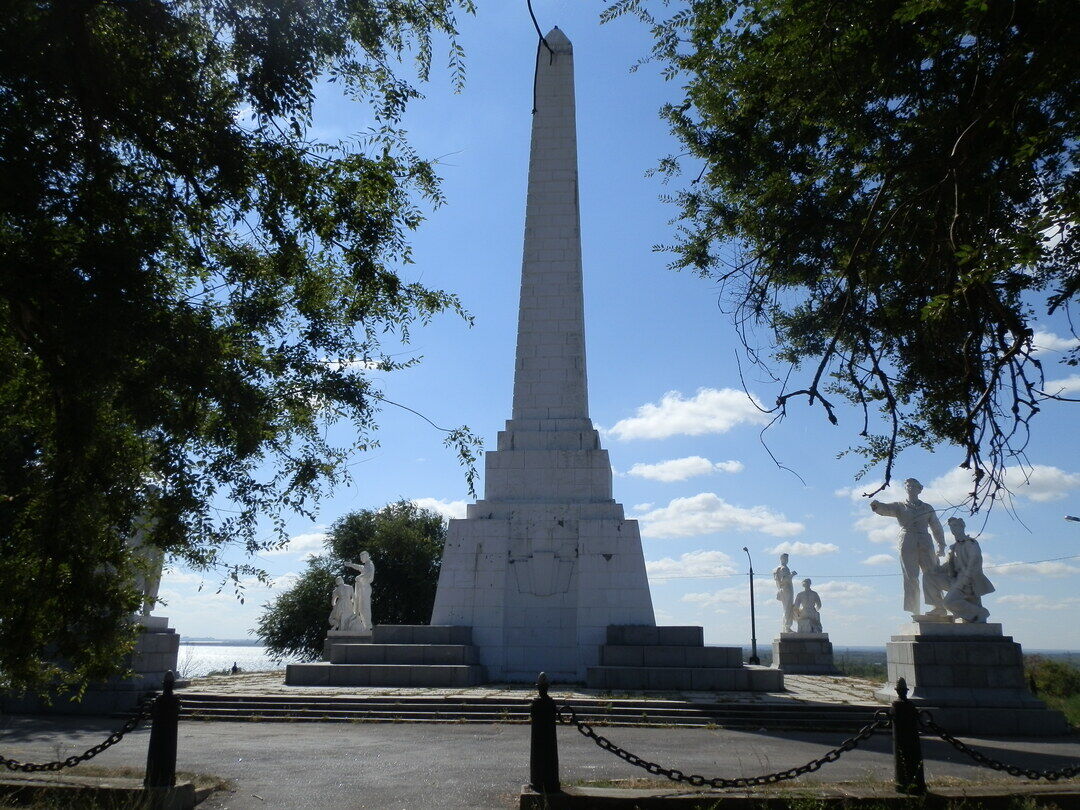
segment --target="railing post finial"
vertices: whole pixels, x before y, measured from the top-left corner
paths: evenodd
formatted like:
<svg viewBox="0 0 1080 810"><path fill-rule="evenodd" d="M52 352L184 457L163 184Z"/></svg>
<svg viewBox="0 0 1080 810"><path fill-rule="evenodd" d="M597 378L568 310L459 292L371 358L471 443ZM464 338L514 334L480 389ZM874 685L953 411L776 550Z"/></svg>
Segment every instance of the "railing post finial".
<svg viewBox="0 0 1080 810"><path fill-rule="evenodd" d="M555 793L561 790L558 771L558 754L556 728L557 724L557 710L554 700L548 695L549 681L547 674L541 671L536 682L538 696L532 700L530 708L531 730L530 763L530 786L538 793Z"/></svg>

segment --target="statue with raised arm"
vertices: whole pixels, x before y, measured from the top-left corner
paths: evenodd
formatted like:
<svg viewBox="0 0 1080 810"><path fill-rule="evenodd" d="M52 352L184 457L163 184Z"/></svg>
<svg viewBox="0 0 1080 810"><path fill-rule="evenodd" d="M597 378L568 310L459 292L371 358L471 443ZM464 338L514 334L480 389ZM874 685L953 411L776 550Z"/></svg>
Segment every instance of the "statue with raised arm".
<svg viewBox="0 0 1080 810"><path fill-rule="evenodd" d="M944 531L933 507L918 499L923 487L919 481L910 477L903 482L908 498L894 503L870 502L871 509L877 514L896 518L900 527L898 548L904 586L903 609L915 615L920 613L919 585L922 574L922 599L932 608L928 613L932 616L944 617L948 615L943 603L944 584L933 546L936 541L938 555L945 554Z"/></svg>
<svg viewBox="0 0 1080 810"><path fill-rule="evenodd" d="M328 620L332 631L351 631L357 623L353 604L354 590L352 586L345 583L343 577L339 576L335 578L335 586L331 598L331 612Z"/></svg>
<svg viewBox="0 0 1080 810"><path fill-rule="evenodd" d="M981 597L994 591L994 586L983 573L981 548L976 540L966 535L964 519L953 517L946 521L955 541L949 549L948 556L942 568L948 582L948 588L944 598L944 606L956 617L965 622L986 622L990 612L982 605Z"/></svg>
<svg viewBox="0 0 1080 810"><path fill-rule="evenodd" d="M368 551L362 551L360 555L360 564L347 562L345 566L357 572L353 587L354 593L353 597L354 609L363 632L371 632L373 625L371 603L372 586L375 574L375 568Z"/></svg>
<svg viewBox="0 0 1080 810"><path fill-rule="evenodd" d="M792 633L794 591L793 590L793 577L797 572L790 570L788 566L789 555L783 552L779 558L780 564L773 572L773 576L777 589L776 599L781 602L782 607L781 628L781 633Z"/></svg>
<svg viewBox="0 0 1080 810"><path fill-rule="evenodd" d="M793 613L798 623L798 633L822 633L820 614L821 601L819 595L811 589L811 581L808 577L802 581L803 590L795 597L793 605Z"/></svg>

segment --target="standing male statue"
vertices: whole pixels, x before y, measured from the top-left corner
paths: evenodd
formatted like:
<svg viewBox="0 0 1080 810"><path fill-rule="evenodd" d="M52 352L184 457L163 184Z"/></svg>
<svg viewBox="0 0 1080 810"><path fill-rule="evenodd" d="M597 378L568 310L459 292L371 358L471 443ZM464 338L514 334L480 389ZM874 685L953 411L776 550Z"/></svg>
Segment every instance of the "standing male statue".
<svg viewBox="0 0 1080 810"><path fill-rule="evenodd" d="M821 601L819 595L811 589L811 581L808 577L802 581L803 589L794 599L793 612L798 624L798 633L822 633L820 614Z"/></svg>
<svg viewBox="0 0 1080 810"><path fill-rule="evenodd" d="M331 612L329 618L329 623L332 630L341 631L351 631L356 622L353 603L354 593L353 587L344 582L343 577L339 576L335 578L335 587L332 593L331 602Z"/></svg>
<svg viewBox="0 0 1080 810"><path fill-rule="evenodd" d="M923 600L932 607L928 615L942 617L948 615L943 603L942 592L944 588L931 536L938 546L938 555L945 554L944 531L933 507L920 500L918 496L924 488L919 481L909 477L903 482L907 495L906 500L893 503L871 502L871 509L877 514L896 518L900 526L898 549L903 578L904 592L903 609L913 614L920 614L919 581L921 571Z"/></svg>
<svg viewBox="0 0 1080 810"><path fill-rule="evenodd" d="M777 589L776 599L781 602L782 607L781 628L781 633L792 633L794 591L793 590L793 576L798 573L788 568L789 555L783 552L779 558L780 564L773 572L773 576Z"/></svg>
<svg viewBox="0 0 1080 810"><path fill-rule="evenodd" d="M990 612L982 605L981 597L994 591L994 586L983 573L981 549L977 541L966 535L964 519L952 516L947 522L955 541L949 550L948 557L942 568L948 580L948 589L944 597L944 606L955 616L966 622L986 622Z"/></svg>
<svg viewBox="0 0 1080 810"><path fill-rule="evenodd" d="M375 574L375 568L368 551L361 551L359 564L347 562L345 566L357 572L354 584L354 611L358 617L362 630L370 633L373 627L371 603L372 586Z"/></svg>

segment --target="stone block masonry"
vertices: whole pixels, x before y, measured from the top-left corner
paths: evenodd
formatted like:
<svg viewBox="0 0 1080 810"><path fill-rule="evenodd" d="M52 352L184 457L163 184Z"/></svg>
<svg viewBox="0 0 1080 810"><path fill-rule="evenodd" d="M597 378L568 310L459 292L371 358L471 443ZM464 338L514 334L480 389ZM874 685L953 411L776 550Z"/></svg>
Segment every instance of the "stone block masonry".
<svg viewBox="0 0 1080 810"><path fill-rule="evenodd" d="M878 701L889 702L895 697L891 688L903 677L910 690L909 699L932 712L935 720L954 734L970 734L1052 736L1067 733L1068 725L1063 715L1049 709L1028 691L1023 670L1023 657L1020 645L1004 634L1000 624L917 621L903 627L886 646L888 683L877 694Z"/></svg>

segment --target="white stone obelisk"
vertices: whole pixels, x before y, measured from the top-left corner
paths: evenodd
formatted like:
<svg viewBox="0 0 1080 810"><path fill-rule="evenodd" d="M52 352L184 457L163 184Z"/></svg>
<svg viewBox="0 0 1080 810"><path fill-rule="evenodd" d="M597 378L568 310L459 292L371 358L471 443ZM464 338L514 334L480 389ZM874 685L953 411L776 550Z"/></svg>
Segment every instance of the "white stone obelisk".
<svg viewBox="0 0 1080 810"><path fill-rule="evenodd" d="M572 45L557 27L546 36L547 47L539 48L536 71L536 97L532 133L512 417L498 436L497 450L485 454L485 498L468 507L466 520L451 520L431 624L469 625L489 680L532 681L541 670L556 680L584 680L587 666L596 665L608 624L655 626L637 522L624 519L623 507L613 500L610 462L588 415Z"/></svg>

